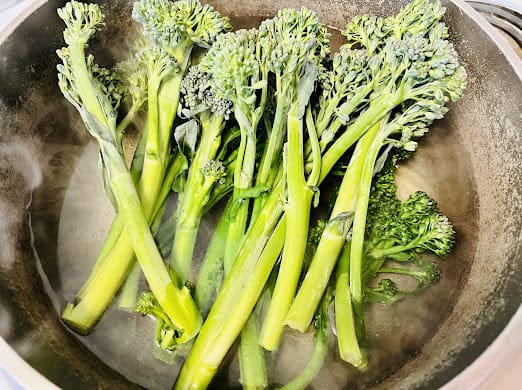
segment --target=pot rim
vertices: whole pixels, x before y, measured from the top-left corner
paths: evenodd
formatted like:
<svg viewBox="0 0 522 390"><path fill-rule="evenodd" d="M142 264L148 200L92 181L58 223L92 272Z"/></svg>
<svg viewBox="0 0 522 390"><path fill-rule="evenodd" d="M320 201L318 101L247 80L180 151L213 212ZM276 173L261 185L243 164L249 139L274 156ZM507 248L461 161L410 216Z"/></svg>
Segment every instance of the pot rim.
<svg viewBox="0 0 522 390"><path fill-rule="evenodd" d="M479 389L488 379L501 372L507 360L522 356L522 304L507 325L488 348L481 353L472 364L442 387L443 390L455 390L465 388ZM24 389L38 388L45 390L55 390L59 388L50 381L28 363L0 336L0 384L3 371ZM449 0L457 6L481 28L497 46L509 63L522 83L522 60L494 27L489 24L486 19L463 0ZM27 0L25 7L16 17L0 30L0 46L10 36L21 23L48 0Z"/></svg>
<svg viewBox="0 0 522 390"><path fill-rule="evenodd" d="M510 359L522 358L522 305L521 305L504 329L486 349L465 369L441 388L444 390L455 390L465 388L469 388L480 389L484 383L494 376L497 378L501 377L503 373L507 373L505 363ZM506 58L522 83L522 61L513 48L506 41L496 29L478 12L463 0L450 0L460 8L474 21L479 25L482 30L490 37ZM522 374L518 373L518 374L522 380Z"/></svg>
<svg viewBox="0 0 522 390"><path fill-rule="evenodd" d="M0 384L2 384L4 379L5 379L8 386L7 388L12 390L19 389L21 390L26 389L59 390L59 388L45 377L22 358L1 336L0 338ZM20 387L11 388L8 384L13 382ZM8 377L4 378L3 374L7 375Z"/></svg>

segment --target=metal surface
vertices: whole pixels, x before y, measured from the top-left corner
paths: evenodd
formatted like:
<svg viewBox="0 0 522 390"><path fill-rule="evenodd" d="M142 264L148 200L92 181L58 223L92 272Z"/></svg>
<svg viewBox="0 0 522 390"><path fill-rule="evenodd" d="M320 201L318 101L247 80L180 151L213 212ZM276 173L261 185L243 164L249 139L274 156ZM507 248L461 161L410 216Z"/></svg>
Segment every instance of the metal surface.
<svg viewBox="0 0 522 390"><path fill-rule="evenodd" d="M484 16L486 20L503 32L516 42L517 48L520 52L520 46L522 46L522 3L517 6L510 3L503 3L500 1L467 1L470 5Z"/></svg>
<svg viewBox="0 0 522 390"><path fill-rule="evenodd" d="M455 43L469 74L469 87L463 100L452 106L448 117L434 126L418 157L399 172L403 191L422 188L435 197L446 214L456 223L460 244L443 265L443 282L415 301L389 309L387 317L405 317L414 334L397 333L396 347L406 349L409 357L379 374L380 383L375 378L341 379L356 386L383 388L435 388L445 384L453 389L485 383L499 362L510 359L522 333L520 307L522 292L522 182L522 156L518 145L522 145L522 65L514 53L471 7L459 2L446 2L448 9L446 19ZM141 361L129 366L127 352L103 350L103 323L89 340L79 339L64 329L57 314L63 305L66 285L57 257L61 217L70 199L66 193L77 167L81 166L89 139L76 115L61 96L56 86L54 50L63 44L61 40L62 25L55 15L56 8L65 2L55 0L34 5L19 26L13 25L0 35L0 210L4 242L0 252L0 334L18 354L52 381L65 388L132 388L131 381L150 387L161 387L150 377L158 375L151 369L136 380L132 375ZM238 24L249 25L255 19L274 14L278 8L305 5L317 11L321 19L333 27L341 28L351 15L362 13L388 14L397 10L404 2L363 1L275 1L259 3L230 0L214 2L219 10L234 17ZM111 23L93 46L98 61L108 64L121 53L116 49L125 41L129 27L129 1L100 1ZM82 221L70 228L89 237L85 242L95 241ZM19 362L12 370L24 370L24 364ZM378 339L378 332L373 328L374 339ZM90 182L90 175L79 175ZM26 372L15 373L23 378Z"/></svg>

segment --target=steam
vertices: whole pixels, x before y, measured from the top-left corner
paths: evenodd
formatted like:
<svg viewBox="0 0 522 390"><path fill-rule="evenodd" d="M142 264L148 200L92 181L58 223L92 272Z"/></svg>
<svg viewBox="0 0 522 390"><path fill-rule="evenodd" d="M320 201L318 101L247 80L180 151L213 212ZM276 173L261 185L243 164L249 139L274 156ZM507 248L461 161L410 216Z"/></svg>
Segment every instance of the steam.
<svg viewBox="0 0 522 390"><path fill-rule="evenodd" d="M4 305L0 304L0 311L2 314L0 317L0 335L5 338L8 339L12 331L13 327L13 319L11 314L9 310ZM0 388L2 388L1 385Z"/></svg>
<svg viewBox="0 0 522 390"><path fill-rule="evenodd" d="M89 143L78 161L66 188L64 194L59 223L57 254L58 268L63 289L62 294L70 299L86 279L98 255L115 214L112 206L105 194L99 164L99 153L95 143Z"/></svg>
<svg viewBox="0 0 522 390"><path fill-rule="evenodd" d="M35 153L34 146L29 146L21 140L16 139L8 144L0 145L0 171L8 173L13 170L18 175L22 176L26 184L28 189L32 191L40 185L42 181L42 173L40 167L40 162L34 157Z"/></svg>
<svg viewBox="0 0 522 390"><path fill-rule="evenodd" d="M23 217L24 209L28 208L31 202L32 196L32 191L42 183L42 171L40 167L40 163L37 157L38 153L33 145L29 145L21 139L16 138L7 144L0 144L0 236L3 242L0 248L0 268L9 268L15 260L15 246L17 242L18 232Z"/></svg>

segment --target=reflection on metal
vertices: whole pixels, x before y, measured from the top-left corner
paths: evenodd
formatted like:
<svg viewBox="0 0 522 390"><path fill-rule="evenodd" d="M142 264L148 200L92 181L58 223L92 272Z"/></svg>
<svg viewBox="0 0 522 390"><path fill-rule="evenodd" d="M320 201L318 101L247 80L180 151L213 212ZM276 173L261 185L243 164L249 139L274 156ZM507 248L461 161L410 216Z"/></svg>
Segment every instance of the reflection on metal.
<svg viewBox="0 0 522 390"><path fill-rule="evenodd" d="M468 2L472 7L483 15L490 23L509 36L508 40L512 45L520 56L522 56L522 51L520 47L522 46L522 2L506 1L492 1L474 0Z"/></svg>

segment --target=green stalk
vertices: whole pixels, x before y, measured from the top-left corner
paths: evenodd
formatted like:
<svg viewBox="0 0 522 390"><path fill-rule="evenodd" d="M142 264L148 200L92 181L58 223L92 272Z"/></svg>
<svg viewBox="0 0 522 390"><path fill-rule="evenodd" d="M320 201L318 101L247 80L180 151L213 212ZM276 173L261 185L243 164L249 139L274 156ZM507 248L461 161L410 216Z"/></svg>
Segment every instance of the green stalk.
<svg viewBox="0 0 522 390"><path fill-rule="evenodd" d="M200 269L196 284L195 293L196 302L201 311L204 315L208 313L213 300L220 290L224 275L223 264L225 244L228 231L229 220L231 201L229 201L222 214L208 247Z"/></svg>
<svg viewBox="0 0 522 390"><path fill-rule="evenodd" d="M197 340L182 369L176 385L176 389L194 389L205 388L209 384L216 372L220 363L239 334L240 330L236 333L234 328L229 329L224 326L225 321L232 318L241 327L247 319L232 315L232 309L233 305L240 306L236 301L240 297L242 301L259 297L249 297L246 290L250 287L255 275L259 277L263 271L268 273L261 280L268 280L271 269L267 271L261 266L265 263L257 262L260 256L266 260L271 256L270 261L275 263L281 252L273 249L263 251L268 238L273 242L277 241L283 244L286 230L281 228L281 224L275 229L269 221L278 221L283 211L279 200L284 187L280 183L270 194L265 205L260 211L256 220L248 231L230 275L226 279L222 289L213 305ZM330 155L326 167L323 159L318 184L323 180L340 157L357 141L358 137L345 135ZM351 125L347 131L359 132L359 136L366 131L390 110L394 106L390 105L385 107L373 108L372 112L380 114L378 119L370 117L368 113L358 125ZM226 329L226 341L223 334L223 342L218 336L223 329ZM386 99L382 98L379 102L386 103ZM283 215L281 222L286 219ZM249 313L255 305L255 301Z"/></svg>
<svg viewBox="0 0 522 390"><path fill-rule="evenodd" d="M171 194L173 185L176 179L177 179L183 174L186 169L187 163L185 157L179 153L172 157L168 167L160 190L158 194L157 200L152 213L150 221L152 223L159 218L161 219L162 215L161 216L163 208L168 197Z"/></svg>
<svg viewBox="0 0 522 390"><path fill-rule="evenodd" d="M277 171L281 161L280 156L282 150L285 132L286 120L288 109L285 92L279 91L276 95L276 110L274 114L274 118L271 130L268 135L268 141L266 144L256 177L256 186L268 186L269 189L271 184L271 179ZM254 199L253 215L257 214L266 199L266 193ZM277 85L281 84L281 76L277 73Z"/></svg>
<svg viewBox="0 0 522 390"><path fill-rule="evenodd" d="M391 247L387 248L374 248L367 253L366 256L376 259L383 259L390 256L395 254L409 251L415 249L419 247L419 243L423 241L421 237L417 237L408 243L404 245L395 245Z"/></svg>
<svg viewBox="0 0 522 390"><path fill-rule="evenodd" d="M339 159L348 149L352 145L368 130L377 123L401 101L400 97L391 93L383 92L379 97L372 101L367 110L360 114L356 121L348 127L346 131L340 135L327 151L323 154L321 172L321 181L325 178Z"/></svg>
<svg viewBox="0 0 522 390"><path fill-rule="evenodd" d="M362 304L363 298L362 271L362 258L365 233L367 210L374 170L375 163L379 152L388 133L382 129L386 126L386 120L384 120L369 149L365 157L364 165L362 170L358 196L354 210L354 215L352 231L352 236L350 268L350 287L353 300L358 304Z"/></svg>
<svg viewBox="0 0 522 390"><path fill-rule="evenodd" d="M250 122L245 114L249 110L245 107L235 107L235 115L241 130L241 139L234 174L234 181L233 200L236 204L233 207L233 216L231 216L225 249L224 265L226 270L234 262L245 234L248 222L250 200L242 195L242 193L252 187L254 173L256 162L256 143L255 128Z"/></svg>
<svg viewBox="0 0 522 390"><path fill-rule="evenodd" d="M103 314L132 269L135 261L132 247L129 237L117 220L117 216L114 228L110 229L108 241L102 250L103 260L98 260L95 267L88 280L78 295L79 303L67 305L62 315L62 319L72 328L82 334L88 334L92 328ZM143 158L142 174L138 186L138 191L145 216L148 220L152 221L156 201L164 179L170 143L170 133L179 100L180 86L182 76L178 75L164 81L159 90L159 96L157 100L153 95L152 90L158 90L152 87L148 98L153 100L149 104L149 111L148 116L157 118L150 119L146 127L146 145L140 140L140 144L143 148L138 147L137 159ZM139 171L139 161L130 168L134 174ZM142 157L140 151L145 150ZM122 230L118 236L118 229ZM113 245L109 252L110 244Z"/></svg>
<svg viewBox="0 0 522 390"><path fill-rule="evenodd" d="M317 124L318 134L321 134L328 126L332 119L337 117L336 113L338 105L343 97L348 85L344 85L335 95L336 96L328 98L328 103L326 107L322 107L317 117ZM359 104L362 99L358 99L357 95L350 99L350 105L354 107ZM351 114L353 109L348 112L348 108L343 105L340 110L342 114L346 116ZM337 130L342 126L339 126L335 128ZM346 108L343 111L342 108Z"/></svg>
<svg viewBox="0 0 522 390"><path fill-rule="evenodd" d="M94 280L98 277L98 273L103 269L103 264L110 255L111 252L116 245L124 228L123 226L123 222L119 214L116 214L115 218L112 223L102 248L87 280L78 292L74 298L78 301L82 300L89 292L93 286Z"/></svg>
<svg viewBox="0 0 522 390"><path fill-rule="evenodd" d="M242 202L238 204L232 204L234 216L229 216L230 222L225 245L224 262L225 276L230 271L237 256L248 225L250 200L242 196L242 192L252 187L256 160L256 139L255 130L260 119L257 115L252 115L252 119L249 123L245 114L248 109L240 106L235 109L235 114L241 130L241 140L234 175L234 193L231 202ZM253 313L242 331L239 350L241 377L243 387L247 389L266 388L267 381L266 368L263 351L257 341L257 327Z"/></svg>
<svg viewBox="0 0 522 390"><path fill-rule="evenodd" d="M138 189L145 215L150 218L154 208L168 164L172 123L173 123L175 115L172 105L177 106L179 101L180 87L182 76L177 75L164 81L160 87L149 87L148 135L145 148L145 152L142 173L139 183Z"/></svg>
<svg viewBox="0 0 522 390"><path fill-rule="evenodd" d="M141 132L135 152L131 163L130 170L132 176L136 184L139 180L143 169L143 163L147 137L148 139L148 126L145 124L141 130Z"/></svg>
<svg viewBox="0 0 522 390"><path fill-rule="evenodd" d="M343 125L343 123L340 118L343 117L348 117L354 114L361 104L367 97L368 95L374 88L375 83L372 82L362 88L351 98L339 107L339 113L335 115L333 120L326 129L323 124L318 124L319 133L321 136L321 148L323 151L334 138L338 131ZM328 119L331 117L327 117L324 119Z"/></svg>
<svg viewBox="0 0 522 390"><path fill-rule="evenodd" d="M133 312L136 306L139 288L139 283L142 275L141 268L138 262L133 261L134 264L123 285L120 292L118 302L118 306L119 308L129 312Z"/></svg>
<svg viewBox="0 0 522 390"><path fill-rule="evenodd" d="M318 328L314 337L314 349L311 358L301 373L290 382L280 388L280 390L299 390L306 389L320 370L324 363L326 355L328 351L329 331L321 328Z"/></svg>
<svg viewBox="0 0 522 390"><path fill-rule="evenodd" d="M163 217L163 213L166 200L171 191L172 187L174 181L185 168L185 161L179 153L171 162L169 166L157 198L156 204L149 222L152 233L156 239L160 224ZM138 297L139 283L141 279L141 270L138 262L133 257L132 261L134 264L130 273L123 285L121 289L118 305L121 308L128 311L134 310Z"/></svg>
<svg viewBox="0 0 522 390"><path fill-rule="evenodd" d="M137 113L140 109L142 104L136 103L138 104L133 104L125 116L118 124L116 128L116 133L119 134L123 134L127 128L133 121Z"/></svg>
<svg viewBox="0 0 522 390"><path fill-rule="evenodd" d="M348 232L351 226L365 156L380 126L378 123L364 134L358 142L343 178L330 219L322 235L312 261L299 290L286 317L286 324L304 333L309 326L327 286L340 253L345 243Z"/></svg>
<svg viewBox="0 0 522 390"><path fill-rule="evenodd" d="M302 267L302 261L306 247L308 232L310 211L313 195L313 191L305 179L304 158L304 144L303 123L304 111L310 95L305 93L306 97L300 96L298 101L294 104L288 115L287 124L287 146L285 167L287 188L287 201L285 207L285 214L288 228L286 232L283 252L277 279L270 305L261 330L259 342L264 348L271 351L277 349L284 329L284 319L292 302L297 286ZM312 89L315 81L315 73L311 72L310 77Z"/></svg>
<svg viewBox="0 0 522 390"><path fill-rule="evenodd" d="M274 233L269 239L262 254L254 259L258 265L245 261L244 252L239 254L238 261L226 279L224 284L182 368L175 385L175 390L188 389L206 389L218 369L221 362L243 328L263 290L272 269L282 249L286 227L285 218L282 218L275 228L271 227Z"/></svg>
<svg viewBox="0 0 522 390"><path fill-rule="evenodd" d="M338 216L329 222L322 235L315 254L309 269L306 274L302 284L289 310L285 320L285 324L304 333L308 328L312 320L316 310L330 279L331 274L336 263L340 251L346 240L347 229L351 223L351 218L342 216Z"/></svg>
<svg viewBox="0 0 522 390"><path fill-rule="evenodd" d="M221 139L220 135L224 125L224 117L220 115L206 115L201 117L202 132L199 145L189 169L188 175L183 192L179 194L178 207L176 211L176 225L170 260L181 277L189 280L193 254L201 219L212 189L217 179L215 176L205 177L201 171L205 162L214 159L218 151Z"/></svg>
<svg viewBox="0 0 522 390"><path fill-rule="evenodd" d="M112 251L111 260L105 262L97 274L96 278L91 282L88 290L84 294L79 301L74 304L69 303L62 313L62 320L72 329L76 332L82 335L88 335L112 301L116 293L127 277L132 268L133 262L133 251L131 243L126 233L121 233L125 238L120 238ZM130 263L127 259L131 259Z"/></svg>
<svg viewBox="0 0 522 390"><path fill-rule="evenodd" d="M95 275L92 274L88 282L81 291L84 291L83 295L79 296L79 300L74 304L68 304L62 314L62 319L74 330L83 335L88 334L103 314L124 282L131 271L135 263L134 251L127 232L123 228L123 221L119 215L116 220L120 219L122 224L122 231L112 249L104 260L97 265ZM179 174L184 169L182 161L178 158L174 158L173 162L170 166L161 190L160 200L163 204L170 190L173 181ZM157 210L153 210L154 215Z"/></svg>
<svg viewBox="0 0 522 390"><path fill-rule="evenodd" d="M268 378L264 351L259 342L259 334L258 325L260 314L254 307L251 314L241 331L238 351L240 371L240 381L244 389L257 390L268 388ZM259 309L262 302L258 300L257 305ZM227 275L231 270L225 270Z"/></svg>
<svg viewBox="0 0 522 390"><path fill-rule="evenodd" d="M338 264L335 289L336 293L334 302L335 308L335 319L339 352L341 359L351 364L356 367L363 368L367 366L367 360L366 351L360 347L358 339L358 329L364 329L364 323L356 317L362 318L362 309L358 310L352 305L352 297L350 293L349 277L350 261L350 242L347 242L341 254Z"/></svg>
<svg viewBox="0 0 522 390"><path fill-rule="evenodd" d="M188 290L180 289L173 284L160 256L151 233L136 190L133 179L123 159L121 147L118 143L119 138L115 131L115 124L107 120L102 112L104 121L99 119L99 112L100 104L96 99L94 104L90 98L96 97L88 74L83 74L85 81L79 73L77 81L81 83L82 87L78 89L81 100L86 104L82 107L78 107L90 133L98 140L105 167L118 208L125 226L148 281L159 302L175 324L183 332L180 336L180 342L189 341L197 332L201 324L201 318ZM81 69L86 67L83 50L75 53L73 62ZM85 96L82 95L82 88L86 87L87 81L91 88L84 91ZM94 107L93 112L89 111L91 103Z"/></svg>
<svg viewBox="0 0 522 390"><path fill-rule="evenodd" d="M256 313L254 311L241 330L239 349L240 380L243 389L250 390L258 390L268 388L268 381L265 360L264 351L258 343L258 333L256 321Z"/></svg>
<svg viewBox="0 0 522 390"><path fill-rule="evenodd" d="M190 280L192 256L196 241L199 224L196 226L188 227L182 226L178 226L175 232L173 244L176 248L176 252L171 253L172 268L178 273L183 280Z"/></svg>
<svg viewBox="0 0 522 390"><path fill-rule="evenodd" d="M101 141L101 150L109 172L111 187L113 191L127 232L143 272L154 295L175 326L182 331L178 342L183 343L193 338L198 332L202 322L200 314L187 287L174 284L169 273L157 248L149 227L149 223L143 212L139 197L130 174L119 152L113 144L105 141Z"/></svg>
<svg viewBox="0 0 522 390"><path fill-rule="evenodd" d="M82 99L82 103L87 112L91 113L97 121L111 130L111 135L115 137L114 130L111 126L104 110L93 88L93 84L91 79L91 75L87 67L85 59L85 47L87 46L87 42L79 41L69 43L71 67L74 71L77 87L78 94Z"/></svg>
<svg viewBox="0 0 522 390"><path fill-rule="evenodd" d="M331 301L331 296L325 295L321 307L317 320L317 328L314 335L314 348L310 359L305 367L300 374L295 377L292 381L282 387L281 390L297 390L306 389L322 367L328 351L329 341L331 337L329 314L329 308Z"/></svg>
<svg viewBox="0 0 522 390"><path fill-rule="evenodd" d="M87 280L76 295L76 300L81 300L88 294L92 286L93 281L98 277L98 272L102 269L101 264L109 257L123 230L123 223L118 213L115 217L108 232L102 248ZM132 176L135 183L138 182L143 166L143 158L145 151L145 145L148 131L147 130L147 126L144 126L143 130L138 142L133 158L130 170Z"/></svg>

